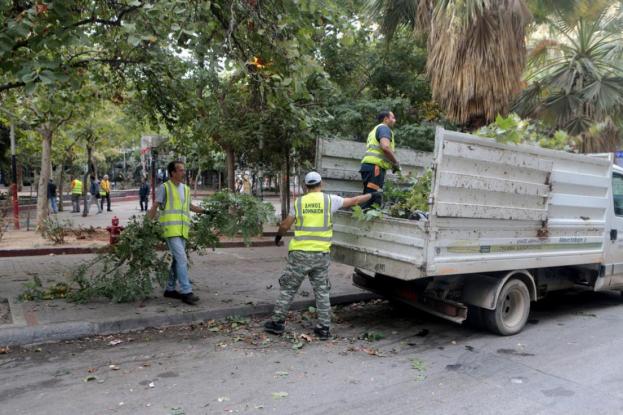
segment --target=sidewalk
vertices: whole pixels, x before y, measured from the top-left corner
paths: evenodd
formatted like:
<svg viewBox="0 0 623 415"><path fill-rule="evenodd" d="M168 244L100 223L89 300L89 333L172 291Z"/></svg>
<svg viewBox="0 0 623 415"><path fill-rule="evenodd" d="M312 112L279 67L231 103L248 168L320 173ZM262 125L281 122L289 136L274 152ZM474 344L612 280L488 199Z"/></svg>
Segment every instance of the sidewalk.
<svg viewBox="0 0 623 415"><path fill-rule="evenodd" d="M220 249L203 256L193 255L190 273L195 293L202 299L197 306L188 306L176 300L162 298L161 292L154 292L154 297L142 303L115 304L104 301L86 304L74 304L61 300L34 302L20 302L16 299L23 290L23 284L37 275L46 287L65 280L71 270L84 261L88 260L93 255L81 255L8 258L0 260L0 346L6 346L63 340L93 335L109 334L146 328L189 323L232 316L269 315L279 292L278 278L283 270L287 253L286 247ZM352 268L339 264L331 264L332 304L366 300L376 297L353 286L351 282ZM314 305L314 296L309 281L305 281L293 305L293 309L299 309ZM8 300L9 314L2 317L3 299Z"/></svg>
<svg viewBox="0 0 623 415"><path fill-rule="evenodd" d="M64 248L82 247L87 248L100 248L108 245L108 234L105 230L111 223L113 217L117 217L121 226L126 226L132 216L142 217L145 213L140 211L138 200L135 201L121 201L113 202L111 206L112 212L106 211L106 205L102 214L97 214L97 209L94 205L90 207L89 215L83 218L82 213L71 213L71 206L64 211L51 216L62 222L71 221L71 228L100 228L99 234L88 240L76 240L71 234L66 238L68 243L61 245L56 245L42 238L38 233L34 232L35 226L35 217L31 215L30 226L26 227L26 219L22 215L21 227L19 231L13 229L11 217L6 219L10 226L0 241L0 257L3 251L25 249L51 249L56 250ZM280 207L279 202L272 198L266 202L272 203L275 207L275 224L280 218ZM278 228L273 222L264 227L265 232L275 232ZM193 200L198 204L201 200Z"/></svg>

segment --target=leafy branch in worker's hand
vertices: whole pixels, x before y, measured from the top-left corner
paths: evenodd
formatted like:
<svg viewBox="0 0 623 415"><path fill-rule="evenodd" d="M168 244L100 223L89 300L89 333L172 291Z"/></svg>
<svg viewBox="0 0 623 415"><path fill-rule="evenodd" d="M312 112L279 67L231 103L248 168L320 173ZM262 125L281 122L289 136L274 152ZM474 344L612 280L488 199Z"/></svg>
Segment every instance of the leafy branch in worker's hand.
<svg viewBox="0 0 623 415"><path fill-rule="evenodd" d="M418 220L425 216L425 213L428 209L428 201L431 189L432 171L427 169L424 174L418 177L406 176L400 176L398 182L387 182L384 188L382 206L374 205L369 209L364 210L357 206L353 207L353 218L363 222L369 222L385 216Z"/></svg>
<svg viewBox="0 0 623 415"><path fill-rule="evenodd" d="M233 237L241 235L245 243L249 245L252 237L262 234L264 225L274 219L274 209L272 204L264 202L250 195L233 193L228 191L221 191L205 199L200 205L206 210L205 214L195 216L191 228L189 244L192 250L201 250L209 248L213 249L217 246L219 241L218 236Z"/></svg>
<svg viewBox="0 0 623 415"><path fill-rule="evenodd" d="M71 282L78 287L70 292L69 298L77 302L85 302L98 297L104 297L116 302L127 302L145 299L151 296L156 285L164 287L169 272L170 254L165 250L157 250L164 245L162 229L157 220L133 217L121 233L117 244L113 245L110 251L99 255L76 269L71 276ZM274 210L271 204L262 202L252 196L236 194L224 191L207 198L202 204L207 213L193 216L187 244L187 252L200 251L218 246L220 236L232 237L242 235L245 242L250 243L250 238L261 234L264 226L274 215Z"/></svg>

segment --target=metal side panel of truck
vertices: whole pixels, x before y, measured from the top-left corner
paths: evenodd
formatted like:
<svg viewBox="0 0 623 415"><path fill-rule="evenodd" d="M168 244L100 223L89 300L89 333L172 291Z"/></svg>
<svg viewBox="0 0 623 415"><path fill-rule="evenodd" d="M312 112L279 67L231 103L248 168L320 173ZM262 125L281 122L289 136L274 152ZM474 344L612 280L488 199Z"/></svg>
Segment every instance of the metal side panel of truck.
<svg viewBox="0 0 623 415"><path fill-rule="evenodd" d="M491 140L439 128L437 132L434 159L434 173L429 222L389 218L366 223L354 220L349 212L339 212L334 218L334 260L373 272L381 273L403 280L411 280L423 277L583 264L598 264L603 262L607 213L612 200L609 191L612 174L612 160L545 149L528 145L504 145ZM329 179L335 188L352 188L352 184L337 186L335 179ZM401 161L405 150L397 149ZM420 160L431 160L421 155Z"/></svg>
<svg viewBox="0 0 623 415"><path fill-rule="evenodd" d="M437 128L434 154L420 153L397 148L398 159L411 162L409 170L419 174L429 167L433 169L432 191L429 202L429 220L425 221L385 218L366 223L355 220L348 211L338 212L334 218L333 260L356 267L354 281L357 285L389 296L408 297L411 304L456 322L466 320L468 307L472 316L482 315L488 329L501 334L514 334L522 329L527 319L531 302L554 290L579 287L592 290L623 289L623 236L623 182L623 169L612 164L612 155L596 157L546 149L529 145L505 145L492 140ZM362 143L341 142L337 146L321 139L317 153L317 166L332 189L344 194L360 193L361 183L356 174Z"/></svg>

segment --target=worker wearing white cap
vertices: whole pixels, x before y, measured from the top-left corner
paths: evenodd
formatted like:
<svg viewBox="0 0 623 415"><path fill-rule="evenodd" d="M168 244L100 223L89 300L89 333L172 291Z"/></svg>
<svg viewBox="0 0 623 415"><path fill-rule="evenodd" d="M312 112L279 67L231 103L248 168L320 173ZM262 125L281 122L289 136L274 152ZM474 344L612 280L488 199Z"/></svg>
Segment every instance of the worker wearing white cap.
<svg viewBox="0 0 623 415"><path fill-rule="evenodd" d="M308 275L315 294L318 322L314 331L320 339L325 340L330 337L330 301L329 297L330 285L328 274L332 233L332 214L341 208L346 208L369 201L375 194L370 193L350 198L343 198L339 196L322 193L322 179L319 173L312 171L305 176L305 184L308 192L295 200L294 206L289 215L280 225L275 241L278 246L283 235L295 224L294 238L290 240L288 259L286 269L279 281L281 289L271 320L267 321L264 326L266 331L276 334L282 334L285 329L285 320L291 303L305 277Z"/></svg>

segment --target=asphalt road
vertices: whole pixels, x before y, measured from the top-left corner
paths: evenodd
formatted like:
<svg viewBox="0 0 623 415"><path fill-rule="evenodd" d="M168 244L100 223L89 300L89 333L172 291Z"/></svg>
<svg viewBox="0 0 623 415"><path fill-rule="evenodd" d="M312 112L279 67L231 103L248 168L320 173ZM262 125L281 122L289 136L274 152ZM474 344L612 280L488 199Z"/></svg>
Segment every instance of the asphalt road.
<svg viewBox="0 0 623 415"><path fill-rule="evenodd" d="M618 355L623 348L623 304L617 294L601 293L560 294L534 306L527 329L514 337L501 337L433 318L417 312L394 309L386 302L356 304L335 310L335 340L321 342L312 337L311 313L294 314L284 339L263 334L260 321L236 319L175 328L10 350L0 356L0 414L206 414L241 413L274 414L535 414L623 414L623 358Z"/></svg>

